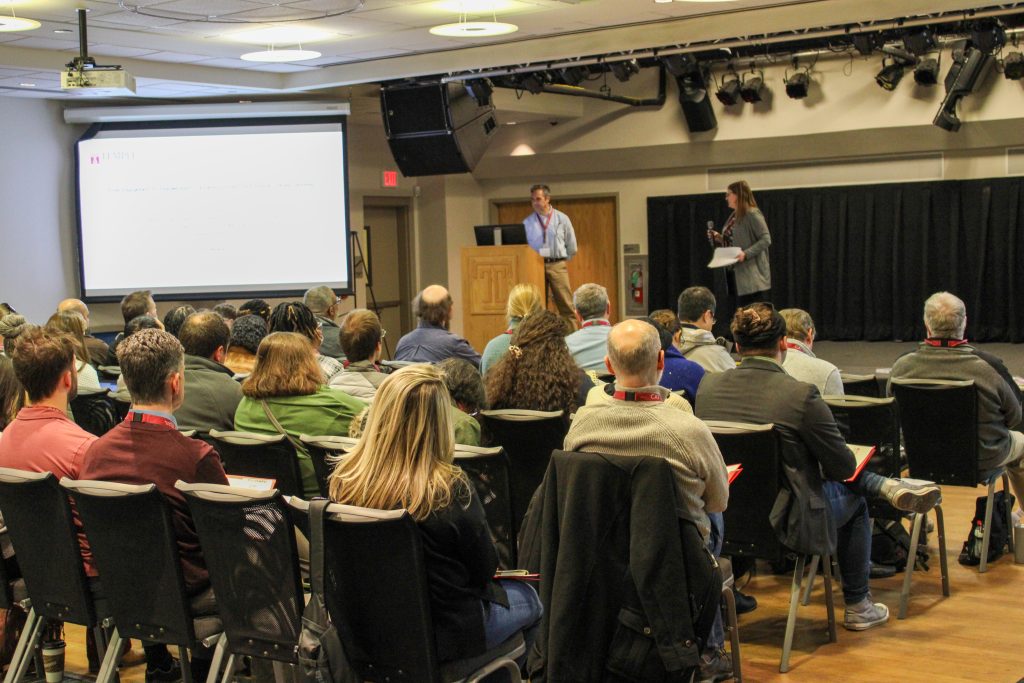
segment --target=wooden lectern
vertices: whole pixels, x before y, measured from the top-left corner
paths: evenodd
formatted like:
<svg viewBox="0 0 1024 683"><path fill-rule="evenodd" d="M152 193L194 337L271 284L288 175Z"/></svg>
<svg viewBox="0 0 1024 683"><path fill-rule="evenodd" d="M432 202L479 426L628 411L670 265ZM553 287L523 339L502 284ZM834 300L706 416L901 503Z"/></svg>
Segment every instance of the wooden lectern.
<svg viewBox="0 0 1024 683"><path fill-rule="evenodd" d="M521 283L533 283L543 295L545 284L545 273L543 259L528 245L509 245L505 246L483 246L463 248L461 257L463 310L463 334L476 350L482 353L488 341L505 330L507 325L506 308L508 294L512 287Z"/></svg>

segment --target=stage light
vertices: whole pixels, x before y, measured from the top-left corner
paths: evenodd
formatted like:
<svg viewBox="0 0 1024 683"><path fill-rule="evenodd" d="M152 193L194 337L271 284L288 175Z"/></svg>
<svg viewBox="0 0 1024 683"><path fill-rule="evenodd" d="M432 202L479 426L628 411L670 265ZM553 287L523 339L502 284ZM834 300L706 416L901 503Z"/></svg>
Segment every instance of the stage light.
<svg viewBox="0 0 1024 683"><path fill-rule="evenodd" d="M1019 52L1009 52L1003 61L1003 70L1005 78L1016 81L1024 78L1024 55Z"/></svg>
<svg viewBox="0 0 1024 683"><path fill-rule="evenodd" d="M865 56L869 55L876 49L882 45L881 35L875 31L874 33L860 33L853 35L852 39L854 47L861 55Z"/></svg>
<svg viewBox="0 0 1024 683"><path fill-rule="evenodd" d="M969 45L964 51L954 52L953 63L945 80L946 95L932 124L951 132L959 131L961 124L957 111L958 103L973 91L976 85L981 81L994 58L988 53Z"/></svg>
<svg viewBox="0 0 1024 683"><path fill-rule="evenodd" d="M927 27L923 27L916 31L906 33L903 37L903 43L907 51L914 55L921 56L935 49L936 45L936 40L933 31Z"/></svg>
<svg viewBox="0 0 1024 683"><path fill-rule="evenodd" d="M762 91L764 87L763 73L757 72L761 75L756 75L748 74L742 81L740 93L743 100L749 103L756 103L762 101Z"/></svg>
<svg viewBox="0 0 1024 683"><path fill-rule="evenodd" d="M808 96L810 82L810 77L808 71L802 71L794 74L785 80L785 87L786 93L790 98L797 99L802 99Z"/></svg>
<svg viewBox="0 0 1024 683"><path fill-rule="evenodd" d="M567 85L574 86L578 86L586 80L589 75L589 71L586 67L580 66L562 68L558 72L558 80Z"/></svg>
<svg viewBox="0 0 1024 683"><path fill-rule="evenodd" d="M991 54L997 51L1006 44L1006 37L1005 30L1002 25L992 20L983 20L972 25L970 43L984 54Z"/></svg>
<svg viewBox="0 0 1024 683"><path fill-rule="evenodd" d="M542 92L544 88L550 81L550 76L545 72L535 72L523 75L518 85L532 94L538 94Z"/></svg>
<svg viewBox="0 0 1024 683"><path fill-rule="evenodd" d="M904 64L895 60L891 60L887 63L883 59L883 67L879 73L875 77L876 83L885 90L890 91L895 89L904 75L905 68Z"/></svg>
<svg viewBox="0 0 1024 683"><path fill-rule="evenodd" d="M662 61L667 71L675 77L679 91L679 100L689 132L704 132L717 128L717 119L711 104L707 87L709 74L706 68L701 66L692 55L688 54L666 56Z"/></svg>
<svg viewBox="0 0 1024 683"><path fill-rule="evenodd" d="M639 73L640 69L637 59L611 63L610 67L616 79L621 82L625 82L629 80L634 73Z"/></svg>
<svg viewBox="0 0 1024 683"><path fill-rule="evenodd" d="M724 106L731 106L736 104L742 100L740 92L741 85L738 75L734 72L729 72L723 76L723 83L716 93L716 97Z"/></svg>
<svg viewBox="0 0 1024 683"><path fill-rule="evenodd" d="M937 59L932 58L928 58L920 61L914 70L914 76L915 82L919 85L932 86L937 84L939 67Z"/></svg>

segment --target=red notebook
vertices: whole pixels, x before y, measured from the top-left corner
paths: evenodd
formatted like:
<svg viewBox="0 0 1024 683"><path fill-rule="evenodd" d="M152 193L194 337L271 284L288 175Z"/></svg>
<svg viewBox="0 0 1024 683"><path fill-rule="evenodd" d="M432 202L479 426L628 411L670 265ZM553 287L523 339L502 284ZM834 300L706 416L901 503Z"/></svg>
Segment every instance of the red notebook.
<svg viewBox="0 0 1024 683"><path fill-rule="evenodd" d="M876 451L875 446L869 446L853 444L848 444L848 446L853 453L856 461L856 465L855 470L852 476L845 481L852 482L857 479L867 462L872 458Z"/></svg>

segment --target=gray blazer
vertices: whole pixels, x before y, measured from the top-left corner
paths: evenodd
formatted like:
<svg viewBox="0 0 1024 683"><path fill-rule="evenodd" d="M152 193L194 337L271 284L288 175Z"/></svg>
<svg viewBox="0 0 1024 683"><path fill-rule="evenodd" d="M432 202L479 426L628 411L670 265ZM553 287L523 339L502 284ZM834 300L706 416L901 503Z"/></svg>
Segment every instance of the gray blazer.
<svg viewBox="0 0 1024 683"><path fill-rule="evenodd" d="M771 275L768 249L771 243L771 237L763 215L759 209L753 208L742 218L735 220L732 236L732 246L742 248L745 254L745 260L733 266L737 288L737 294L741 296L771 289Z"/></svg>

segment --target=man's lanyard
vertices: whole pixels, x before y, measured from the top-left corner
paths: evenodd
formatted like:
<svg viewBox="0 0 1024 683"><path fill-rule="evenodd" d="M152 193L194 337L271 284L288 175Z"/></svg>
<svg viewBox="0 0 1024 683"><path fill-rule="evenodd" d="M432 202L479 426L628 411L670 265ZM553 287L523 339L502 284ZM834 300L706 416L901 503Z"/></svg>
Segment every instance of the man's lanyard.
<svg viewBox="0 0 1024 683"><path fill-rule="evenodd" d="M943 347L954 348L959 346L968 344L970 342L966 339L959 339L926 338L923 343L933 347Z"/></svg>
<svg viewBox="0 0 1024 683"><path fill-rule="evenodd" d="M596 319L592 320L589 320L582 323L581 328L584 328L592 326L609 326L611 325L609 321L601 319Z"/></svg>
<svg viewBox="0 0 1024 683"><path fill-rule="evenodd" d="M659 402L663 401L661 394L654 392L638 392L617 390L611 395L616 399L628 401L643 402Z"/></svg>
<svg viewBox="0 0 1024 683"><path fill-rule="evenodd" d="M125 422L141 423L154 424L166 426L172 429L177 429L176 424L171 420L165 417L148 413L138 412L130 409L125 418Z"/></svg>
<svg viewBox="0 0 1024 683"><path fill-rule="evenodd" d="M539 213L535 213L538 219L538 222L542 228L543 238L543 243L547 246L547 241L546 236L549 225L555 213L553 209L548 215L546 220L543 219Z"/></svg>
<svg viewBox="0 0 1024 683"><path fill-rule="evenodd" d="M798 345L794 343L787 341L786 344L787 349L794 350L799 352L804 353L804 349Z"/></svg>

